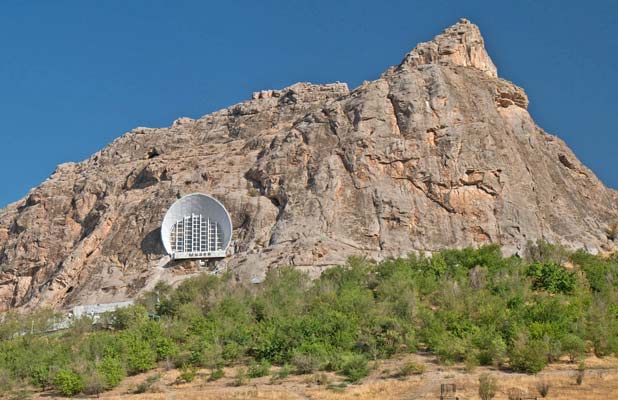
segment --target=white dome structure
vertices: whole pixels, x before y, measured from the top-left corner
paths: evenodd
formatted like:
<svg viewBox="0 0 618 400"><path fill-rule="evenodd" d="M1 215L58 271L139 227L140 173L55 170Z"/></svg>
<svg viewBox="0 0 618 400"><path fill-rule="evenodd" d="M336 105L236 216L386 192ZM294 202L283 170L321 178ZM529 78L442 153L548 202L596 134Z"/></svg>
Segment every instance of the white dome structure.
<svg viewBox="0 0 618 400"><path fill-rule="evenodd" d="M213 197L204 194L196 193L184 196L175 202L169 209L164 217L161 229L162 242L167 253L174 259L186 259L223 258L230 243L232 232L232 223L229 213L221 203Z"/></svg>

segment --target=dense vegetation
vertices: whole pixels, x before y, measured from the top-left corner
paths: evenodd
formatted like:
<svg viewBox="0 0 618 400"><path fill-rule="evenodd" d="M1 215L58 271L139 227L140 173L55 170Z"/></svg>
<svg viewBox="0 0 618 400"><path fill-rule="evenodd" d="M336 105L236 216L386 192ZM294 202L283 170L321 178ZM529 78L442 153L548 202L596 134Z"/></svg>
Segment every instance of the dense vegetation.
<svg viewBox="0 0 618 400"><path fill-rule="evenodd" d="M106 316L96 327L88 320L75 321L70 329L45 334L46 326L54 321L48 313L26 316L6 315L0 327L0 391L27 384L42 388L52 387L63 394L96 393L117 386L125 376L163 366L180 368L186 380L194 379L196 367L210 368L214 377L221 377L223 365L245 364L236 380L241 384L252 377L268 375L271 365L283 366L279 373L306 373L321 370L337 371L355 382L368 374L371 360L423 349L433 352L442 363L464 362L468 367L481 364L534 373L564 356L574 363L588 351L601 356L618 353L618 256L602 257L580 251L572 253L553 245L538 243L529 246L525 258L503 258L498 247L441 251L430 258L417 255L375 263L361 258L351 258L346 265L327 270L316 281L289 267L270 272L262 285L238 284L231 275L217 276L205 275L185 281L175 290L161 283L135 305Z"/></svg>

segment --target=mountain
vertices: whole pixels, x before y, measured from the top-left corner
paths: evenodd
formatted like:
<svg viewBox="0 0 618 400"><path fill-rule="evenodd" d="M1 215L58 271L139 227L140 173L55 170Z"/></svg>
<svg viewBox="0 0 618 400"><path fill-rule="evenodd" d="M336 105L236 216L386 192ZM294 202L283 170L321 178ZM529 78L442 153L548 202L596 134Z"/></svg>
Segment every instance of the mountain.
<svg viewBox="0 0 618 400"><path fill-rule="evenodd" d="M161 279L175 282L200 270L195 262L168 262L160 242L159 227L166 209L182 195L200 191L215 196L229 209L235 229L229 257L218 266L233 271L240 280L263 276L269 268L290 264L315 275L324 268L344 261L351 254L377 258L456 247L497 243L509 254L520 252L527 241L541 239L591 251L609 250L617 246L608 236L607 225L617 217L618 192L606 188L561 140L538 127L527 112L528 98L522 89L499 77L477 26L463 19L431 40L418 46L376 80L350 91L345 84L314 85L302 82L284 89L254 93L252 99L197 119L180 118L167 128L135 128L83 162L64 164L24 198L0 211L0 308L44 306L60 307L130 298Z"/></svg>

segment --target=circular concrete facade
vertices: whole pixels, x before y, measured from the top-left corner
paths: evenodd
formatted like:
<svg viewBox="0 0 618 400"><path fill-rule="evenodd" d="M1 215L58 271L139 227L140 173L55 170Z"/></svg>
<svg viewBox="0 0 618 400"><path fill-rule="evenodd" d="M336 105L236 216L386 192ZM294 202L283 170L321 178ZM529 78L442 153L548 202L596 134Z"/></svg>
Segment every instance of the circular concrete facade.
<svg viewBox="0 0 618 400"><path fill-rule="evenodd" d="M219 201L212 197L204 194L195 193L184 196L173 203L165 215L161 228L162 242L167 253L176 259L185 258L217 258L224 257L231 240L232 230L232 223L229 213Z"/></svg>

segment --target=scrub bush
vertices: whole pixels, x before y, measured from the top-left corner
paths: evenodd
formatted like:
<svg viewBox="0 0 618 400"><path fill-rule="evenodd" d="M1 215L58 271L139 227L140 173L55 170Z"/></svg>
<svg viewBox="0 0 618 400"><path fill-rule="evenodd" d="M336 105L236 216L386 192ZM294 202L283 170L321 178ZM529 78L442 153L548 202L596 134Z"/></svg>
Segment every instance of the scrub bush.
<svg viewBox="0 0 618 400"><path fill-rule="evenodd" d="M54 378L53 381L54 388L59 391L62 395L71 397L83 391L84 389L84 380L82 376L71 370L63 369L58 372Z"/></svg>

